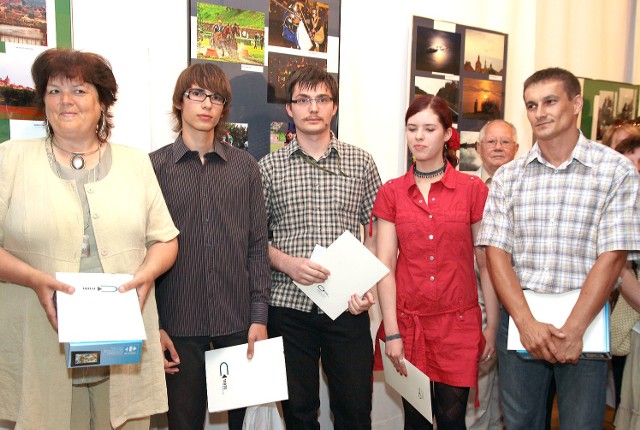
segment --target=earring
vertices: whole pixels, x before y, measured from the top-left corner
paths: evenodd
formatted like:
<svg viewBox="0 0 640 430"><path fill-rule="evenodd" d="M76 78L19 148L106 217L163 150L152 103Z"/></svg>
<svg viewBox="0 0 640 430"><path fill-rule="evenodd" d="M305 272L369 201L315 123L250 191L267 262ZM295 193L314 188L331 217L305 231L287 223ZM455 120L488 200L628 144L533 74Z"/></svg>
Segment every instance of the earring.
<svg viewBox="0 0 640 430"><path fill-rule="evenodd" d="M100 140L106 139L106 125L105 114L104 110L101 110L101 114L100 118L99 125L96 126L96 132L99 139Z"/></svg>
<svg viewBox="0 0 640 430"><path fill-rule="evenodd" d="M46 128L47 137L51 137L52 133L52 132L48 119L49 118L45 116L44 122L45 130Z"/></svg>

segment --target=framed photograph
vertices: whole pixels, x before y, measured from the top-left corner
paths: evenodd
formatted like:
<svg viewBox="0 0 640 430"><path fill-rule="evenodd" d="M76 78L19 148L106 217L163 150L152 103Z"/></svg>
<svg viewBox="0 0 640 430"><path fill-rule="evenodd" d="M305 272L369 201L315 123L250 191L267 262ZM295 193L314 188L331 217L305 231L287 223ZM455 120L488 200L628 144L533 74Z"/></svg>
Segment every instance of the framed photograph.
<svg viewBox="0 0 640 430"><path fill-rule="evenodd" d="M219 61L261 65L264 63L264 51L265 29L264 24L265 14L257 11L238 9L215 4L197 3L197 24L196 55L198 59L210 59Z"/></svg>
<svg viewBox="0 0 640 430"><path fill-rule="evenodd" d="M638 120L638 99L640 92L640 86L626 83L585 78L578 78L581 84L584 106L578 121L583 134L591 139L600 141L608 128L624 122Z"/></svg>
<svg viewBox="0 0 640 430"><path fill-rule="evenodd" d="M460 161L458 168L461 171L474 173L478 171L482 164L481 158L476 150L476 146L479 136L479 132L462 131L460 134L460 138L461 146L458 154Z"/></svg>
<svg viewBox="0 0 640 430"><path fill-rule="evenodd" d="M437 30L428 27L418 26L417 31L416 51L415 55L416 69L425 72L431 72L458 75L460 70L460 58L461 38L460 34Z"/></svg>
<svg viewBox="0 0 640 430"><path fill-rule="evenodd" d="M463 78L463 84L462 117L466 119L486 121L503 118L504 111L503 106L504 89L502 83L497 81Z"/></svg>
<svg viewBox="0 0 640 430"><path fill-rule="evenodd" d="M464 71L472 73L487 75L504 76L505 35L501 34L473 29L468 28L465 33L464 66Z"/></svg>

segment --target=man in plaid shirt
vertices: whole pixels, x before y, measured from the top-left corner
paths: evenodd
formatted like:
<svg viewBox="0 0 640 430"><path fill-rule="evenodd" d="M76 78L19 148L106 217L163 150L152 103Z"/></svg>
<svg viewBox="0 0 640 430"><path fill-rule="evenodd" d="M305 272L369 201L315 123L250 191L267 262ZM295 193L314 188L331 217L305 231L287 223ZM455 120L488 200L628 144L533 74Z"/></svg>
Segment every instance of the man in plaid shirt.
<svg viewBox="0 0 640 430"><path fill-rule="evenodd" d="M556 378L560 424L563 429L601 429L604 422L607 361L580 359L584 331L605 304L627 259L635 258L640 247L639 178L635 168L625 159L606 146L586 139L576 127L576 120L583 106L580 84L574 75L564 69L548 68L535 73L524 82L524 98L527 115L538 141L527 154L500 168L493 178L477 244L486 246L489 271L496 290L504 306L498 334L500 393L506 429L544 429L547 392L551 379ZM561 328L537 321L533 316L523 293L523 288L552 295L579 288L579 298L565 324ZM522 344L536 360L524 360L514 351L507 351L507 331L509 314L517 326Z"/></svg>
<svg viewBox="0 0 640 430"><path fill-rule="evenodd" d="M370 216L377 191L381 184L377 168L370 154L358 148L338 141L330 129L330 123L338 109L338 84L332 76L318 67L306 66L293 73L288 80L286 110L296 126L296 136L289 145L261 159L260 163L269 227L273 234L269 254L272 270L272 284L268 324L269 337L283 336L290 399L282 403L287 429L318 429L319 387L319 362L320 358L328 381L335 429L371 429L373 353L368 310L374 302L372 292L367 292L364 297L352 296L348 304L348 310L334 321L325 314L292 282L308 285L325 281L330 274L327 269L309 260L315 245L328 246L346 230L360 237L364 226L364 244L374 252L376 227Z"/></svg>

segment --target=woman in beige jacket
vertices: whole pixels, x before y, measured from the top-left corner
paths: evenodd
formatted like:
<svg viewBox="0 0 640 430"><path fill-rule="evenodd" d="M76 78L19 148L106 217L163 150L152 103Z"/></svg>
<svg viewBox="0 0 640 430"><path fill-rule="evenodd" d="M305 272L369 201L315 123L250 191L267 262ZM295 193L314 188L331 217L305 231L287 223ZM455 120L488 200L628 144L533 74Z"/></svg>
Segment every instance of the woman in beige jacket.
<svg viewBox="0 0 640 430"><path fill-rule="evenodd" d="M158 332L158 320L153 289L154 280L172 265L176 258L178 232L171 219L146 153L126 147L109 143L111 124L110 108L116 100L117 85L108 61L95 54L66 50L50 49L39 55L32 67L37 99L45 111L48 136L44 139L6 142L0 145L0 282L0 400L0 420L16 421L16 429L149 428L149 416L167 410L166 391ZM133 274L133 280L123 286L124 290L137 289L147 336L140 364L67 370L63 346L58 341L54 294L73 294L73 288L56 280L54 272L96 272Z"/></svg>

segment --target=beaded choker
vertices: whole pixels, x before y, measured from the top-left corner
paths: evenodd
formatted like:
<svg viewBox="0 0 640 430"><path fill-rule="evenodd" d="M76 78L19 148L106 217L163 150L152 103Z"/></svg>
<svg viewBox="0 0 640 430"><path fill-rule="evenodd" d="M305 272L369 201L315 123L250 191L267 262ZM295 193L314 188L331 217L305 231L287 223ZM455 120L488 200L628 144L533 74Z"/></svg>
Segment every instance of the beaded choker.
<svg viewBox="0 0 640 430"><path fill-rule="evenodd" d="M445 162L442 167L439 168L433 171L427 172L422 172L418 170L416 165L414 165L414 175L419 178L432 178L437 176L445 172L446 166L447 163Z"/></svg>

